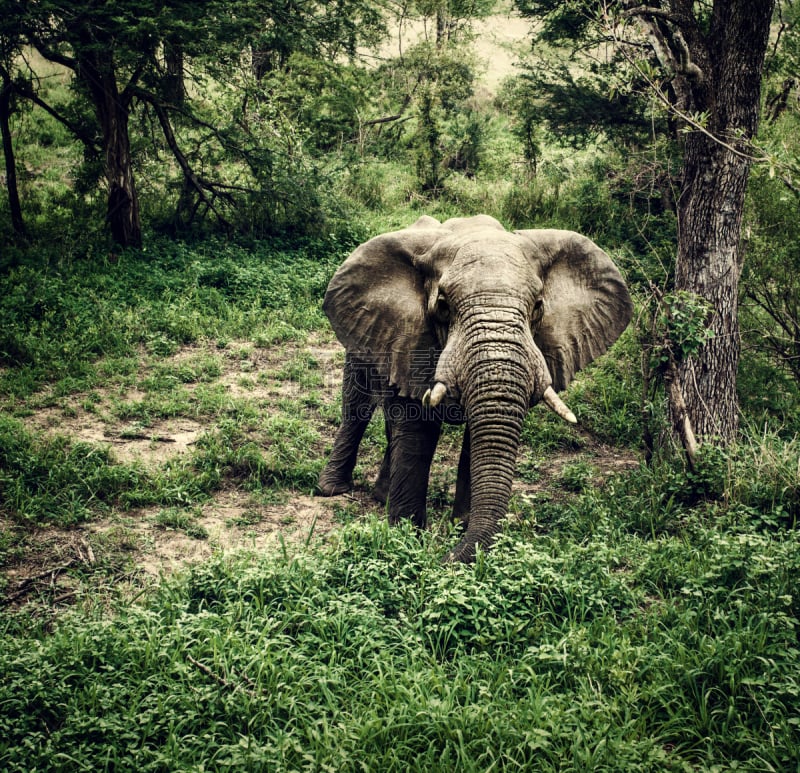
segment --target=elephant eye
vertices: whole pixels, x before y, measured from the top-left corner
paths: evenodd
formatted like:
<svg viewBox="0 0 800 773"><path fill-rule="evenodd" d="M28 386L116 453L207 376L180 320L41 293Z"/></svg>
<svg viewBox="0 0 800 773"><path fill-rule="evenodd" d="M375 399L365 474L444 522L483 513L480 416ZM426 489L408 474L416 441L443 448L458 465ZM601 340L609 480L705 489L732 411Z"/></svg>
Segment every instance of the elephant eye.
<svg viewBox="0 0 800 773"><path fill-rule="evenodd" d="M434 313L438 320L442 322L447 322L450 318L450 308L446 298L443 293L439 293L435 304Z"/></svg>
<svg viewBox="0 0 800 773"><path fill-rule="evenodd" d="M536 326L542 319L544 312L544 303L542 298L538 298L535 302L533 307L531 320L532 326Z"/></svg>

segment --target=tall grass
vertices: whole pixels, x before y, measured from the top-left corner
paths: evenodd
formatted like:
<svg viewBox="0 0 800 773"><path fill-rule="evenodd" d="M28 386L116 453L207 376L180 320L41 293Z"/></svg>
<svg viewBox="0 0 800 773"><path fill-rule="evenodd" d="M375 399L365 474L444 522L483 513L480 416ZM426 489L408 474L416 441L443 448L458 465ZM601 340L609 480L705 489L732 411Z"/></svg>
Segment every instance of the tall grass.
<svg viewBox="0 0 800 773"><path fill-rule="evenodd" d="M710 527L672 538L611 540L599 534L577 543L558 530L531 543L506 537L473 567L441 567L442 545L430 537L373 521L345 526L331 547L214 560L169 583L146 606L125 608L112 619L67 619L51 634L26 633L9 640L0 655L0 761L5 769L272 770L676 770L794 770L800 751L796 578L800 563L800 541L795 531L741 538Z"/></svg>

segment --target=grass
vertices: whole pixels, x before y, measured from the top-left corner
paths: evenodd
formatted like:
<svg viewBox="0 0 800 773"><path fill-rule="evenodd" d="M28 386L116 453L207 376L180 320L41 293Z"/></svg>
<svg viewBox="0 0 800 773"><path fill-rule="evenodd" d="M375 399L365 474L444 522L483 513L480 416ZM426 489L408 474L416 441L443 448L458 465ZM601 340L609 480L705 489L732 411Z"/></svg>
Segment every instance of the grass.
<svg viewBox="0 0 800 773"><path fill-rule="evenodd" d="M181 531L193 538L198 539L206 539L208 536L208 532L203 526L196 523L196 513L180 508L173 507L160 510L155 519L155 524L159 529Z"/></svg>
<svg viewBox="0 0 800 773"><path fill-rule="evenodd" d="M302 338L311 330L326 324L319 302L330 275L352 245L332 243L313 243L289 253L262 243L249 248L211 240L195 246L165 241L155 241L143 250L124 253L112 264L101 254L86 258L82 266L52 264L44 268L25 264L0 275L0 396L0 400L26 398L47 383L62 393L81 391L119 376L141 347L156 360L173 354L182 346L204 340L248 339L260 346ZM204 361L186 363L174 374L183 384L205 379L215 370L212 357ZM152 378L169 376L157 371Z"/></svg>
<svg viewBox="0 0 800 773"><path fill-rule="evenodd" d="M1 654L0 760L9 771L24 768L211 769L462 770L510 769L577 770L793 770L799 753L796 574L800 564L800 541L795 531L739 538L709 523L686 535L655 539L599 532L579 543L558 529L527 543L509 535L473 567L441 567L438 540L375 519L342 527L332 547L213 560L164 585L146 605L126 607L112 618L65 618L52 634L17 633Z"/></svg>
<svg viewBox="0 0 800 773"><path fill-rule="evenodd" d="M12 419L0 418L0 490L3 512L19 523L37 526L55 523L62 525L73 525L89 518L99 509L106 508L126 492L139 487L146 477L137 468L113 464L108 449L85 443L74 443L62 435L40 439L27 432L21 423Z"/></svg>

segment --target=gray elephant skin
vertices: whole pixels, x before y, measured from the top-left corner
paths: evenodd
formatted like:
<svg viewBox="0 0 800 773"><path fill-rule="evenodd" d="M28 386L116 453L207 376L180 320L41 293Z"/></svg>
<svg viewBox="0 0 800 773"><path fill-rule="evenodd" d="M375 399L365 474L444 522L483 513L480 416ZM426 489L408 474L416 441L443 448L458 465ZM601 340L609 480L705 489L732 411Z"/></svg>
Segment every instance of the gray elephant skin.
<svg viewBox="0 0 800 773"><path fill-rule="evenodd" d="M330 456L319 478L318 493L329 497L349 491L360 442L376 406L383 406L387 445L374 490L375 497L388 506L389 522L395 524L405 517L424 528L429 471L443 422L466 423L458 469L453 516L462 520L465 527L460 541L447 557L450 561L474 561L477 545L487 551L496 536L509 501L524 417L529 408L542 400L565 420L575 422L575 417L557 395L583 367L607 350L629 323L633 308L625 283L610 257L588 238L571 231L546 229L509 231L488 215L439 221L425 215L408 228L375 237L357 248L336 271L325 294L324 309L345 351L342 421Z"/></svg>

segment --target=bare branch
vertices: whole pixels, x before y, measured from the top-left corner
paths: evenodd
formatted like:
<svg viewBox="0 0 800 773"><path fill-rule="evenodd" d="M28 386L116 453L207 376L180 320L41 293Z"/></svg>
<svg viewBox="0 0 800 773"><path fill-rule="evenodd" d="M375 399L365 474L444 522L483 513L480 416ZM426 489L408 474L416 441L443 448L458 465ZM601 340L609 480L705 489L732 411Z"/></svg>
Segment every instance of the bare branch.
<svg viewBox="0 0 800 773"><path fill-rule="evenodd" d="M33 46L44 58L55 63L60 64L68 69L75 70L78 65L78 61L73 57L68 56L52 48L44 41L31 33L30 39Z"/></svg>
<svg viewBox="0 0 800 773"><path fill-rule="evenodd" d="M89 151L95 158L99 156L99 148L95 138L79 126L58 112L58 110L43 100L29 84L16 80L13 84L14 90L22 97L29 100L41 108L69 130Z"/></svg>
<svg viewBox="0 0 800 773"><path fill-rule="evenodd" d="M174 157L180 166L186 181L196 192L200 201L211 211L215 214L223 226L230 229L231 225L214 204L214 186L196 174L179 146L175 136L164 105L151 94L142 91L134 87L133 92L138 96L147 98L147 102L153 107L162 129L166 141ZM232 199L228 193L224 195L232 204Z"/></svg>
<svg viewBox="0 0 800 773"><path fill-rule="evenodd" d="M689 23L691 20L684 16L658 7L640 5L623 11L621 15L623 18L642 17L648 17L661 18L676 24L680 26Z"/></svg>

